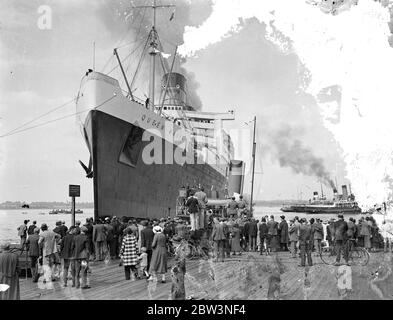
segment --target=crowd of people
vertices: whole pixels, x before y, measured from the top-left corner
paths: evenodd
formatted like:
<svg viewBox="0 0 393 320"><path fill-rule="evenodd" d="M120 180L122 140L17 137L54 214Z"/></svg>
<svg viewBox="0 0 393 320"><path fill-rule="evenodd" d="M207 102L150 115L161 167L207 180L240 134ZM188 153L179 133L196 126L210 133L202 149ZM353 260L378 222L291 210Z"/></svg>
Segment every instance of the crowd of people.
<svg viewBox="0 0 393 320"><path fill-rule="evenodd" d="M197 193L191 194L186 203L190 214L190 221L179 218L145 219L108 217L95 219L87 218L83 226L79 220L73 226L67 227L64 221L57 221L51 231L44 222L39 228L34 220L31 225L27 219L18 229L21 248L26 249L29 257L33 282L37 282L42 273L44 283L50 281L61 281L64 287L68 286L68 281L72 280L72 288L90 289L88 275L91 271L91 261L102 261L119 260L119 266L124 266L125 280L145 279L166 282L165 276L168 270L168 253L171 249L171 244L182 239L191 240L198 246L205 240L205 247L216 262L222 262L231 255L240 255L244 252L256 252L263 256L279 251L289 252L292 258L300 258L299 266L313 265L312 252L318 255L324 246L334 246L336 253L336 264L340 265L341 255L349 265L348 253L353 245L360 246L371 252L381 249L392 250L390 234L383 231L383 226L379 227L373 217L349 218L347 222L342 215L328 221L312 218L308 219L295 217L288 222L282 214L278 220L272 215L256 219L250 215L246 202L241 197L239 202L232 198L223 214L215 215L212 210L207 210L207 198L202 187ZM9 253L10 244L6 244L0 258L0 273L15 280L8 282L16 284L15 279L18 275L18 257ZM8 294L14 297L19 297L19 284L17 289L8 290Z"/></svg>

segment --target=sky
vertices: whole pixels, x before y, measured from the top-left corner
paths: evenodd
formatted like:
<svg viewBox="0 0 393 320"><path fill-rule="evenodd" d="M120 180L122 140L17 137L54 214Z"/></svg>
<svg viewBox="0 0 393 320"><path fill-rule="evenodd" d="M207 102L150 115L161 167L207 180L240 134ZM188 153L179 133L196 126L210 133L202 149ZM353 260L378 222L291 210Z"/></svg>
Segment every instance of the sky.
<svg viewBox="0 0 393 320"><path fill-rule="evenodd" d="M159 11L159 29L166 51L173 52L174 44L180 45L182 68L190 82L194 101L203 111L222 112L234 109L237 119L226 126L227 131L233 132L252 129L252 123L244 124L257 116L257 146L255 198L260 200L310 198L313 190L320 190L320 181L324 182L324 191L329 195L333 194L328 182L337 180L338 185L349 184L366 204L391 197L391 146L385 141L392 136L390 129L375 124L381 123L368 106L379 93L379 111L386 116L382 122L387 121L387 84L379 80L379 71L384 81L392 66L373 61L369 69L364 63L366 57L358 53L372 42L375 46L367 50L368 55L381 54L382 61L391 57L386 17L388 10L379 4L361 4L334 17L303 1L248 1L192 0L174 1L177 6L174 22L168 22L172 9ZM126 44L146 34L149 19L142 10L130 11L130 1L57 0L44 2L51 10L50 29L42 29L42 1L3 0L0 5L0 136L71 100L77 95L82 76L93 64L93 41L96 48L95 69L108 71L115 65L112 55L113 48ZM0 201L68 201L68 184L81 184L81 201L93 201L92 181L86 178L77 160L88 162L89 154L74 115L75 103L68 104L28 126L63 117L63 120L0 138ZM236 157L246 161L248 172L245 181L245 192L250 190L250 148L238 145ZM142 77L137 93L142 96L147 90ZM119 52L124 57L133 46L125 46ZM347 21L352 21L344 33L338 31ZM373 86L368 97L364 91L370 84L370 74ZM135 63L130 61L126 69L131 73ZM362 27L363 38L353 32ZM235 144L245 144L234 136ZM370 134L366 137L362 128L367 128ZM350 86L352 79L357 79L356 86ZM117 71L110 75L121 79ZM355 100L359 102L357 108L352 107ZM138 6L146 1L134 1ZM371 141L384 141L376 144Z"/></svg>

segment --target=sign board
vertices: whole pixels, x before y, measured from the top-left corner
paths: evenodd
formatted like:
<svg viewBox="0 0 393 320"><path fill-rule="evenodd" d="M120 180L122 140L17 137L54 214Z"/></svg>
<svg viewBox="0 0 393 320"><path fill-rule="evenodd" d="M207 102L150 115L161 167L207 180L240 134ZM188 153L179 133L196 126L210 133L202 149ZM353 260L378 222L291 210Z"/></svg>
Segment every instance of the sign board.
<svg viewBox="0 0 393 320"><path fill-rule="evenodd" d="M69 196L72 197L80 197L80 185L69 185Z"/></svg>

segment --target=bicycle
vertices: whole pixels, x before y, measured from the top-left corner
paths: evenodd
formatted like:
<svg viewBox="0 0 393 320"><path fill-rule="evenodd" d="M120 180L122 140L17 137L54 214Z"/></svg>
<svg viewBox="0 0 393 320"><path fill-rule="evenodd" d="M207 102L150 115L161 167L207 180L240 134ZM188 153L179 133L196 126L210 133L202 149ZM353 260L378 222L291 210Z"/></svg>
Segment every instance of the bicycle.
<svg viewBox="0 0 393 320"><path fill-rule="evenodd" d="M356 240L348 240L346 244L346 248L343 249L348 251L348 261L353 265L365 266L368 264L370 256L369 252L365 248L356 246ZM323 263L328 265L332 265L336 263L337 254L334 246L321 247L320 257Z"/></svg>

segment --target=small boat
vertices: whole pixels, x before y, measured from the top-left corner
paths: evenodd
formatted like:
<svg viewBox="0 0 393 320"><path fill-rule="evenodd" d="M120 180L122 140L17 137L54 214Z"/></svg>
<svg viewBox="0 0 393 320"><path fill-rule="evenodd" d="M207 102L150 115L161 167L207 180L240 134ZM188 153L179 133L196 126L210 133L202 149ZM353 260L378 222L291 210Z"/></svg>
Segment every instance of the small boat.
<svg viewBox="0 0 393 320"><path fill-rule="evenodd" d="M77 209L76 211L75 209L75 214L82 214L83 212L83 210ZM70 214L73 212L70 210L65 210L64 213L66 214Z"/></svg>
<svg viewBox="0 0 393 320"><path fill-rule="evenodd" d="M27 214L27 212L22 212L22 214Z"/></svg>
<svg viewBox="0 0 393 320"><path fill-rule="evenodd" d="M54 214L58 214L59 213L58 210L53 210L49 211L50 216L51 215Z"/></svg>

